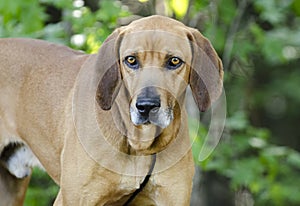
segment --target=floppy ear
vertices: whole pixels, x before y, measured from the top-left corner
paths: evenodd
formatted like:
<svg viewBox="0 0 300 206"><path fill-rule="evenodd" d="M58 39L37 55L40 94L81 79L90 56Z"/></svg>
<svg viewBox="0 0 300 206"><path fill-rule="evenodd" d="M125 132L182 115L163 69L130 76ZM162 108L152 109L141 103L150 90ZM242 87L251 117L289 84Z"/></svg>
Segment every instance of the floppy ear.
<svg viewBox="0 0 300 206"><path fill-rule="evenodd" d="M198 30L194 29L190 29L188 37L191 41L192 53L193 53L192 62L189 80L190 85L193 95L195 101L200 111L206 111L210 106L220 95L222 91L223 86L223 68L222 63L216 52L207 38L204 37Z"/></svg>
<svg viewBox="0 0 300 206"><path fill-rule="evenodd" d="M100 48L97 55L96 70L98 75L100 79L97 90L96 95L96 99L98 103L103 110L109 110L111 107L119 90L121 83L121 75L119 69L119 59L118 50L121 39L120 35L120 29L117 29L106 39Z"/></svg>

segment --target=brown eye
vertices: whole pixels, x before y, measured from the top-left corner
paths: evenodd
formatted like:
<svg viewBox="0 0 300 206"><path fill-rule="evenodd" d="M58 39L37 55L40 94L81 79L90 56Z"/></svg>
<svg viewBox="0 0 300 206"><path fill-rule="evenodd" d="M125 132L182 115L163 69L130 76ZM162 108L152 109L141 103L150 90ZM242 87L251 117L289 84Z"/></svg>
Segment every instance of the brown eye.
<svg viewBox="0 0 300 206"><path fill-rule="evenodd" d="M172 57L168 60L167 64L167 68L172 70L175 69L179 68L182 64L183 62L180 58L176 57Z"/></svg>
<svg viewBox="0 0 300 206"><path fill-rule="evenodd" d="M137 61L136 57L132 56L127 56L125 59L125 63L129 68L133 69L137 69L139 66L138 62Z"/></svg>
<svg viewBox="0 0 300 206"><path fill-rule="evenodd" d="M130 56L127 58L127 62L130 64L134 64L136 61L135 57Z"/></svg>
<svg viewBox="0 0 300 206"><path fill-rule="evenodd" d="M171 58L171 63L174 65L176 65L180 63L180 59L176 57L172 57L174 58Z"/></svg>

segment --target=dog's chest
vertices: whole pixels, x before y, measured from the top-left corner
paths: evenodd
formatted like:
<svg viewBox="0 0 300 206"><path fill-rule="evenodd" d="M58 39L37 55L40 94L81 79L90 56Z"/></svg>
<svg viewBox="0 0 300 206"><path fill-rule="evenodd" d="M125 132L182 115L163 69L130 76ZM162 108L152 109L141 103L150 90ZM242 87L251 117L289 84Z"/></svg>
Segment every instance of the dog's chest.
<svg viewBox="0 0 300 206"><path fill-rule="evenodd" d="M120 189L127 193L128 192L130 193L138 189L142 183L145 177L135 176L122 176L120 183Z"/></svg>
<svg viewBox="0 0 300 206"><path fill-rule="evenodd" d="M149 202L149 206L154 204L153 202L156 198L158 194L157 193L155 181L153 175L149 180L144 186L144 179L147 177L138 177L140 176L135 177L131 176L131 177L126 176L128 177L123 177L121 181L120 186L122 197L120 200L122 202L126 201L134 196L133 200L131 201L141 201L144 203Z"/></svg>

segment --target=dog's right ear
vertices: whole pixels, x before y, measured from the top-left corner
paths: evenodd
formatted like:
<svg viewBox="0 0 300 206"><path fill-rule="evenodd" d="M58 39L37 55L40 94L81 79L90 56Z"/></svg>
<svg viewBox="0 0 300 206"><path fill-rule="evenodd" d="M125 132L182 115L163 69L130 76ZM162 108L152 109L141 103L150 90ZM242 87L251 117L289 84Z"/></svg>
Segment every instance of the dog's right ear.
<svg viewBox="0 0 300 206"><path fill-rule="evenodd" d="M111 107L118 93L119 89L121 85L121 76L119 68L119 60L118 49L122 38L120 34L120 29L116 29L103 43L98 52L97 57L96 67L97 74L100 79L97 90L96 95L96 100L100 107L104 110L109 110Z"/></svg>

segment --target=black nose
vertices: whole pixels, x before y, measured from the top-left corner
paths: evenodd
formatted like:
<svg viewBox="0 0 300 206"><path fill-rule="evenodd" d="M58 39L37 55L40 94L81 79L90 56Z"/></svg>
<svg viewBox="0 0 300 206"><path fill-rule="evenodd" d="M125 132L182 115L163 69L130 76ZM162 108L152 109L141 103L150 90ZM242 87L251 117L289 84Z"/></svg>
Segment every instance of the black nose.
<svg viewBox="0 0 300 206"><path fill-rule="evenodd" d="M160 99L158 98L138 98L136 103L136 107L138 111L140 114L141 115L146 117L149 116L149 112L156 113L160 107Z"/></svg>

